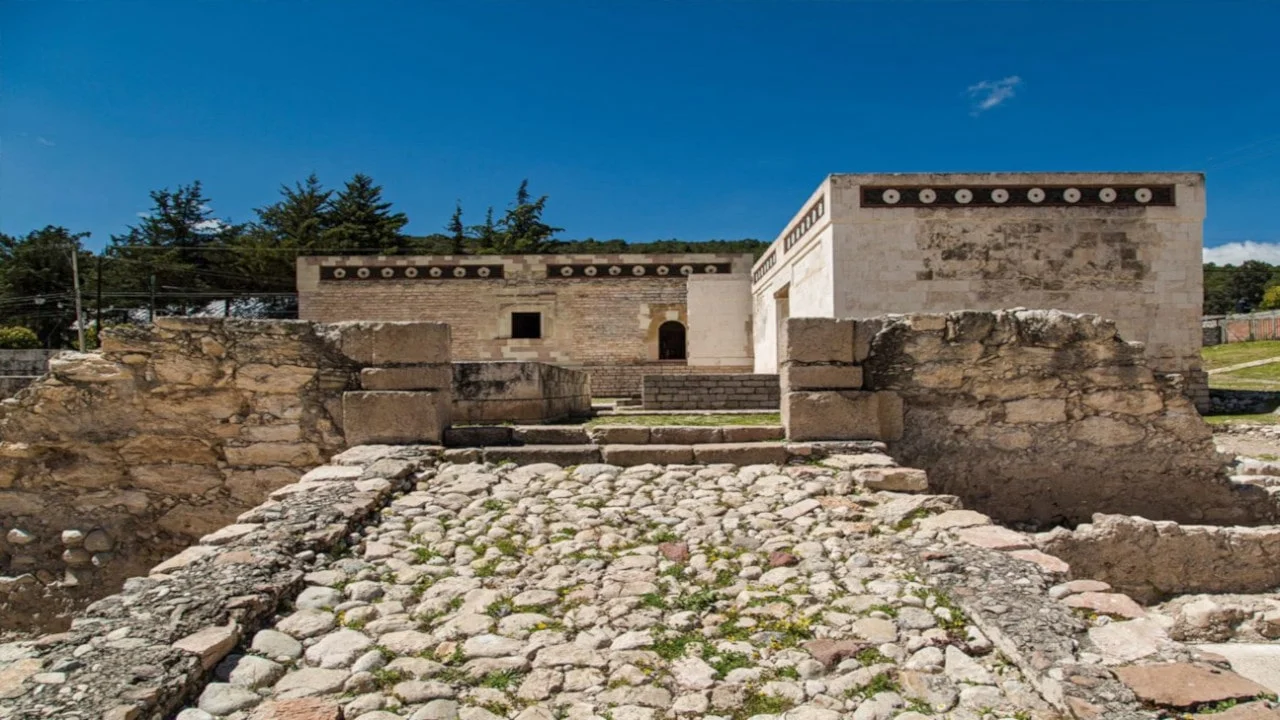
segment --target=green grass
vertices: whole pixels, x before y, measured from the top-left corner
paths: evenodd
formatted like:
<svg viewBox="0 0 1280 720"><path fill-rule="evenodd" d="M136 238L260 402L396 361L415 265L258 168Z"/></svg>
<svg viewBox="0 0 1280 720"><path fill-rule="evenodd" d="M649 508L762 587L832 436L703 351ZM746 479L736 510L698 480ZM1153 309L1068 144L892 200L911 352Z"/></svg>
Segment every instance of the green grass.
<svg viewBox="0 0 1280 720"><path fill-rule="evenodd" d="M616 415L596 417L586 423L587 428L602 425L674 426L711 426L744 425L758 426L767 425L781 425L780 413L761 413L759 414L716 414L702 415L696 414L682 415Z"/></svg>
<svg viewBox="0 0 1280 720"><path fill-rule="evenodd" d="M1280 416L1272 414L1245 414L1241 415L1221 415L1205 416L1204 419L1209 425L1224 425L1236 423L1263 424L1275 424L1280 422Z"/></svg>
<svg viewBox="0 0 1280 720"><path fill-rule="evenodd" d="M1208 370L1274 357L1280 356L1280 341L1257 341L1225 344L1202 348L1201 352L1204 368Z"/></svg>

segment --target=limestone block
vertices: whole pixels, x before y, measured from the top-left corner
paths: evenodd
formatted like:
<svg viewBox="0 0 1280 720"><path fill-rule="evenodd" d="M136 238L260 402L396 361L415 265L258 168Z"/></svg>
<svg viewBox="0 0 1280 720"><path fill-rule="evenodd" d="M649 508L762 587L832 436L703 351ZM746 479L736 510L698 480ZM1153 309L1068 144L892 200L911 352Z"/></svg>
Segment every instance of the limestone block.
<svg viewBox="0 0 1280 720"><path fill-rule="evenodd" d="M788 439L795 441L824 440L896 440L902 436L902 402L900 397L890 392L838 391L792 392L783 397L783 423L787 429Z"/></svg>
<svg viewBox="0 0 1280 720"><path fill-rule="evenodd" d="M646 444L650 442L650 428L646 426L608 425L600 425L589 430L590 437L599 444L621 444L625 445Z"/></svg>
<svg viewBox="0 0 1280 720"><path fill-rule="evenodd" d="M168 462L213 465L217 460L217 456L207 443L193 437L170 437L147 435L141 435L131 439L119 448L121 459L132 465L162 462Z"/></svg>
<svg viewBox="0 0 1280 720"><path fill-rule="evenodd" d="M877 467L853 470L854 479L869 490L878 491L901 492L928 492L928 477L924 470L912 468L902 468Z"/></svg>
<svg viewBox="0 0 1280 720"><path fill-rule="evenodd" d="M1005 416L1006 422L1015 423L1047 423L1066 422L1066 405L1065 400L1052 398L1026 398L1005 403Z"/></svg>
<svg viewBox="0 0 1280 720"><path fill-rule="evenodd" d="M842 364L804 365L789 363L781 369L780 380L782 392L808 390L849 389L861 389L863 380L863 371L861 367Z"/></svg>
<svg viewBox="0 0 1280 720"><path fill-rule="evenodd" d="M808 363L852 363L854 359L854 323L850 320L838 320L826 318L791 318L787 320L785 338L785 358L787 362Z"/></svg>
<svg viewBox="0 0 1280 720"><path fill-rule="evenodd" d="M737 442L733 443L698 444L693 446L695 461L702 464L726 463L741 466L761 464L773 464L782 465L786 463L789 456L785 445L774 442Z"/></svg>
<svg viewBox="0 0 1280 720"><path fill-rule="evenodd" d="M343 424L348 445L375 444L440 444L443 430L448 423L448 394L428 391L356 391L343 394Z"/></svg>
<svg viewBox="0 0 1280 720"><path fill-rule="evenodd" d="M452 386L452 365L444 363L437 364L396 368L366 368L361 370L360 375L361 387L366 390L449 390Z"/></svg>
<svg viewBox="0 0 1280 720"><path fill-rule="evenodd" d="M215 361L198 358L186 355L174 355L155 358L153 365L155 376L161 383L204 387L212 384L219 375L218 365Z"/></svg>
<svg viewBox="0 0 1280 720"><path fill-rule="evenodd" d="M241 446L225 446L224 451L228 465L239 467L270 466L283 466L306 467L318 464L322 458L319 448L312 443L269 442L271 443L257 443Z"/></svg>
<svg viewBox="0 0 1280 720"><path fill-rule="evenodd" d="M875 336L884 327L884 321L879 319L854 320L854 356L853 361L860 363L864 361L870 356L871 344Z"/></svg>
<svg viewBox="0 0 1280 720"><path fill-rule="evenodd" d="M128 381L133 379L132 373L124 366L111 361L96 353L65 352L49 360L49 371L59 379L65 381L90 383Z"/></svg>
<svg viewBox="0 0 1280 720"><path fill-rule="evenodd" d="M419 322L341 322L331 326L337 333L341 352L353 362L363 365L400 365L449 363L451 346L449 325L441 323Z"/></svg>
<svg viewBox="0 0 1280 720"><path fill-rule="evenodd" d="M1130 445L1136 443L1145 437L1145 431L1140 427L1109 417L1090 417L1072 425L1070 431L1070 438L1102 447L1116 447Z"/></svg>
<svg viewBox="0 0 1280 720"><path fill-rule="evenodd" d="M236 471L229 473L225 485L233 499L251 505L262 502L272 490L299 481L300 470L286 467L269 467L248 471Z"/></svg>
<svg viewBox="0 0 1280 720"><path fill-rule="evenodd" d="M240 637L240 628L234 621L225 626L210 626L174 642L172 648L192 653L200 657L202 666L207 670L211 669L234 648Z"/></svg>
<svg viewBox="0 0 1280 720"><path fill-rule="evenodd" d="M228 524L234 519L236 514L225 507L209 506L197 507L180 504L161 516L156 523L160 530L177 535L195 538L209 534Z"/></svg>
<svg viewBox="0 0 1280 720"><path fill-rule="evenodd" d="M1084 403L1090 407L1100 411L1132 415L1144 415L1156 412L1163 408L1163 402L1159 394L1150 390L1105 390L1086 394L1083 399Z"/></svg>
<svg viewBox="0 0 1280 720"><path fill-rule="evenodd" d="M622 467L649 464L685 464L694 462L694 452L691 445L651 445L606 445L602 447L602 455L605 463Z"/></svg>
<svg viewBox="0 0 1280 720"><path fill-rule="evenodd" d="M315 378L317 372L316 368L290 365L245 364L236 371L235 383L236 387L253 392L295 394Z"/></svg>
<svg viewBox="0 0 1280 720"><path fill-rule="evenodd" d="M175 463L171 464L136 465L129 468L128 472L133 485L137 488L167 494L199 495L222 484L224 476L216 467L201 465Z"/></svg>

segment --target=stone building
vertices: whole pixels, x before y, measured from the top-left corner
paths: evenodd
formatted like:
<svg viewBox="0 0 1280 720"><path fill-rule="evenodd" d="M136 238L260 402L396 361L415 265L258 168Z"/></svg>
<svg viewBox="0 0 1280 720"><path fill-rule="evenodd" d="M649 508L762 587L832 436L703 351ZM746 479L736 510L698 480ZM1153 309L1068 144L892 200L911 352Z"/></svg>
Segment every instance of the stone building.
<svg viewBox="0 0 1280 720"><path fill-rule="evenodd" d="M300 318L323 322L346 320L432 320L452 325L456 360L535 360L589 371L595 396L638 396L643 375L777 373L780 331L788 317L865 318L886 314L1027 307L1098 314L1115 320L1124 339L1145 342L1148 364L1157 372L1187 374L1192 389L1205 387L1199 359L1202 294L1201 246L1205 201L1204 177L1196 173L994 173L990 174L837 174L826 178L754 266L749 255L600 255L377 257L307 257L297 264Z"/></svg>
<svg viewBox="0 0 1280 720"><path fill-rule="evenodd" d="M1148 363L1156 372L1187 373L1194 384L1202 383L1199 354L1202 295L1202 223L1205 213L1204 177L1197 173L993 173L989 174L836 174L823 182L753 268L753 336L756 373L776 373L780 329L788 317L866 318L884 314L1028 307L1098 314L1115 320L1122 338L1145 343Z"/></svg>
<svg viewBox="0 0 1280 720"><path fill-rule="evenodd" d="M300 319L324 322L351 320L428 320L449 323L453 336L453 358L457 361L512 360L538 361L588 371L596 397L638 396L643 375L751 373L750 254L614 254L604 255L431 256L380 257L363 256L299 258L297 269Z"/></svg>

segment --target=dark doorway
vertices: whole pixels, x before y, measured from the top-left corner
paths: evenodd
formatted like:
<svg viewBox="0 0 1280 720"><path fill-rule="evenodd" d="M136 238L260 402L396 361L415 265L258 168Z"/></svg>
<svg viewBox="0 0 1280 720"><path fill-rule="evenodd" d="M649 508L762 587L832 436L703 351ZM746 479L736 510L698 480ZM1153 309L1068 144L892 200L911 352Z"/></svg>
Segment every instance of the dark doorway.
<svg viewBox="0 0 1280 720"><path fill-rule="evenodd" d="M669 321L662 324L659 328L658 335L660 360L686 360L686 329L681 323L674 321Z"/></svg>
<svg viewBox="0 0 1280 720"><path fill-rule="evenodd" d="M536 339L541 338L541 312L512 312L512 327L511 338L516 339Z"/></svg>

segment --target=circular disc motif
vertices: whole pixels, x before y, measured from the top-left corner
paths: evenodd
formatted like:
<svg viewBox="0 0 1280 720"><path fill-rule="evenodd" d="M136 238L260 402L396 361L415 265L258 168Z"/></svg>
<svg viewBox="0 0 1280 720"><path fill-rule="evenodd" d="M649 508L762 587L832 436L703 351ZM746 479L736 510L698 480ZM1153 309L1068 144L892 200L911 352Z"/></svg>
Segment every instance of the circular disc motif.
<svg viewBox="0 0 1280 720"><path fill-rule="evenodd" d="M901 198L900 192L895 189L888 189L882 192L882 200L887 204L897 204Z"/></svg>
<svg viewBox="0 0 1280 720"><path fill-rule="evenodd" d="M930 204L936 201L937 196L936 191L930 188L926 188L919 191L919 201L926 204Z"/></svg>
<svg viewBox="0 0 1280 720"><path fill-rule="evenodd" d="M694 272L692 266L688 265L682 265L679 272L683 275L690 275Z"/></svg>
<svg viewBox="0 0 1280 720"><path fill-rule="evenodd" d="M428 271L429 275L434 278L438 278L442 276L443 272L440 267L431 267Z"/></svg>
<svg viewBox="0 0 1280 720"><path fill-rule="evenodd" d="M656 268L656 273L661 276L669 275L670 269L668 266L663 265Z"/></svg>
<svg viewBox="0 0 1280 720"><path fill-rule="evenodd" d="M963 204L967 204L971 202L973 198L973 194L971 190L967 189L960 189L955 191L954 198L957 203Z"/></svg>
<svg viewBox="0 0 1280 720"><path fill-rule="evenodd" d="M588 276L593 276L591 277L597 276L598 270L595 266L589 266L584 269L584 274Z"/></svg>
<svg viewBox="0 0 1280 720"><path fill-rule="evenodd" d="M704 272L707 274L714 274L718 272L717 266L713 265L706 265L704 268Z"/></svg>
<svg viewBox="0 0 1280 720"><path fill-rule="evenodd" d="M335 268L333 271L333 277L337 279L342 279L346 277L347 271L343 268Z"/></svg>
<svg viewBox="0 0 1280 720"><path fill-rule="evenodd" d="M647 270L642 266L638 265L632 267L631 271L634 276L643 276Z"/></svg>
<svg viewBox="0 0 1280 720"><path fill-rule="evenodd" d="M1027 199L1034 203L1039 203L1043 202L1046 196L1045 191L1040 188L1033 188L1027 191Z"/></svg>
<svg viewBox="0 0 1280 720"><path fill-rule="evenodd" d="M991 200L997 203L1004 203L1008 201L1010 196L1008 190L1001 188L991 191Z"/></svg>
<svg viewBox="0 0 1280 720"><path fill-rule="evenodd" d="M357 270L357 276L360 278L368 278L370 275L370 270L366 267L362 267Z"/></svg>
<svg viewBox="0 0 1280 720"><path fill-rule="evenodd" d="M620 275L622 271L622 268L616 265L614 265L609 267L608 271L610 275L615 276Z"/></svg>
<svg viewBox="0 0 1280 720"><path fill-rule="evenodd" d="M404 272L405 276L408 278L416 278L419 274L418 268L414 267L407 267Z"/></svg>
<svg viewBox="0 0 1280 720"><path fill-rule="evenodd" d="M460 266L453 269L452 273L455 278L461 278L465 277L466 273L466 269Z"/></svg>
<svg viewBox="0 0 1280 720"><path fill-rule="evenodd" d="M1066 202L1071 203L1078 202L1081 198L1081 193L1079 189L1075 188L1067 188L1063 193L1063 198Z"/></svg>
<svg viewBox="0 0 1280 720"><path fill-rule="evenodd" d="M560 269L560 274L565 277L571 276L573 273L573 268L569 266L565 266Z"/></svg>
<svg viewBox="0 0 1280 720"><path fill-rule="evenodd" d="M1135 200L1140 203L1147 203L1151 201L1153 196L1152 191L1147 188L1141 188L1135 191Z"/></svg>
<svg viewBox="0 0 1280 720"><path fill-rule="evenodd" d="M1104 202L1109 203L1114 202L1117 198L1117 191L1113 188L1108 187L1100 190L1099 193L1099 199Z"/></svg>
<svg viewBox="0 0 1280 720"><path fill-rule="evenodd" d="M480 277L489 277L491 273L490 268L486 267L481 267L477 269L477 275Z"/></svg>
<svg viewBox="0 0 1280 720"><path fill-rule="evenodd" d="M381 268L381 276L384 278L391 278L394 276L395 272L393 268Z"/></svg>

